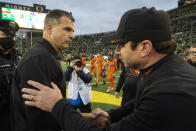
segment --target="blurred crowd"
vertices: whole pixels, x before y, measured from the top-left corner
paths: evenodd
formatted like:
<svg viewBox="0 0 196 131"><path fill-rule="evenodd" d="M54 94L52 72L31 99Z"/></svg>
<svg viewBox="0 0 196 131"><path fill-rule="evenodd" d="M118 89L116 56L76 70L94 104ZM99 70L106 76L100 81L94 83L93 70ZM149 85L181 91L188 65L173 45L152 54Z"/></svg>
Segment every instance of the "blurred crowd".
<svg viewBox="0 0 196 131"><path fill-rule="evenodd" d="M184 51L187 55L189 51L187 51L192 44L196 43L196 14L195 16L196 10L196 4L195 0L181 0L179 4L179 7L168 11L169 14L172 19L172 25L173 29L174 37L177 43L177 51L175 51L181 55ZM81 55L86 56L87 61L88 60L90 59L90 55L93 54L101 53L102 56L107 56L108 52L109 52L113 51L115 47L111 45L104 45L102 41L102 37L107 34L111 34L114 32L112 31L110 32L106 32L93 34L77 35L76 36L71 45L69 49L64 49L66 50L61 51L60 56L63 57L67 57L67 54L74 55ZM30 35L27 35L27 37L22 39L18 39L17 43L16 44L16 49L18 53L20 56L27 51L27 49L31 47L31 40ZM38 33L40 35L37 35L33 36L32 43L36 43L40 39L42 34Z"/></svg>

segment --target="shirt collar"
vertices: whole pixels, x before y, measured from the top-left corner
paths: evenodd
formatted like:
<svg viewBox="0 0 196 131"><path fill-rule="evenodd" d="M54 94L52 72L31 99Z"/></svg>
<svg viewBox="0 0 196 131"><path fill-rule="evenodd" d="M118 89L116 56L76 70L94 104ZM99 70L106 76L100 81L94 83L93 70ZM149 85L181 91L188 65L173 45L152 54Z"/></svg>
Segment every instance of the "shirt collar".
<svg viewBox="0 0 196 131"><path fill-rule="evenodd" d="M166 61L172 56L174 55L168 55L164 57L154 64L144 69L140 70L140 74L141 73L145 76L147 76L153 72L153 71L159 67L164 63L166 62L164 61Z"/></svg>

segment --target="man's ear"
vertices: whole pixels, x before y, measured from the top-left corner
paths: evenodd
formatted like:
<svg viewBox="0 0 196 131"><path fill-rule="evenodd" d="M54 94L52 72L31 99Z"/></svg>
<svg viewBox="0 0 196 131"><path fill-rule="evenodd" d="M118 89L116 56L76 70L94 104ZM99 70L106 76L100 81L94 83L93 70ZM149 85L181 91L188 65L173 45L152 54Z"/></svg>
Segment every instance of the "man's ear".
<svg viewBox="0 0 196 131"><path fill-rule="evenodd" d="M153 48L152 42L149 40L145 40L141 42L141 47L140 48L141 52L140 56L141 54L141 57L144 57L150 54Z"/></svg>
<svg viewBox="0 0 196 131"><path fill-rule="evenodd" d="M53 26L54 25L48 24L45 26L45 30L46 30L48 34L52 34Z"/></svg>

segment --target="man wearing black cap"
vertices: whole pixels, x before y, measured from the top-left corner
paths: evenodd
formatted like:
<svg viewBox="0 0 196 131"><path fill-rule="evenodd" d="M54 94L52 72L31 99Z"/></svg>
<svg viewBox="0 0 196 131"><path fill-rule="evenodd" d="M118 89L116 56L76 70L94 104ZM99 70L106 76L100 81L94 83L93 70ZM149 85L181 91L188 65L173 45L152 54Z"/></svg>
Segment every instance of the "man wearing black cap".
<svg viewBox="0 0 196 131"><path fill-rule="evenodd" d="M137 85L136 97L131 101L117 109L111 110L109 112L105 112L100 109L96 109L90 114L85 114L85 118L92 119L102 125L108 126L108 122L115 123L108 128L98 127L90 123L78 113L73 111L67 101L63 99L57 86L53 84L53 89L49 89L43 85L32 81L27 82L39 89L39 91L35 90L23 89L22 91L28 94L23 94L23 98L29 99L24 104L38 107L43 110L48 111L54 116L65 130L80 131L128 131L187 131L195 131L196 129L196 72L192 66L177 56L172 53L176 50L176 45L171 38L172 33L168 14L164 11L156 10L153 8L147 9L146 7L141 9L135 9L128 11L122 16L120 24L116 33L112 37L111 41L115 41L117 45L117 50L121 55L124 61L132 68L140 70L139 78ZM30 99L33 95L34 101Z"/></svg>
<svg viewBox="0 0 196 131"><path fill-rule="evenodd" d="M11 130L10 127L10 118L9 120L10 114L10 108L9 110L10 102L10 91L12 84L12 79L13 75L12 74L14 70L17 63L17 59L18 59L15 49L13 47L15 43L15 33L19 28L18 24L16 22L8 20L0 20L0 115L1 129L3 129L7 131Z"/></svg>

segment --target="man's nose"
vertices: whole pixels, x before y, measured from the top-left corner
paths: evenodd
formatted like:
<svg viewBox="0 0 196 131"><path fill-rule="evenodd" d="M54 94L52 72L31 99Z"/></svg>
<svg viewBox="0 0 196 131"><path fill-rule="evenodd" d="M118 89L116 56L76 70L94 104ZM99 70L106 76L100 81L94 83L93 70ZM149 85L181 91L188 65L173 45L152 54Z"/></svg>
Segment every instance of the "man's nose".
<svg viewBox="0 0 196 131"><path fill-rule="evenodd" d="M70 38L73 39L75 38L75 36L73 32L72 31L69 35Z"/></svg>

